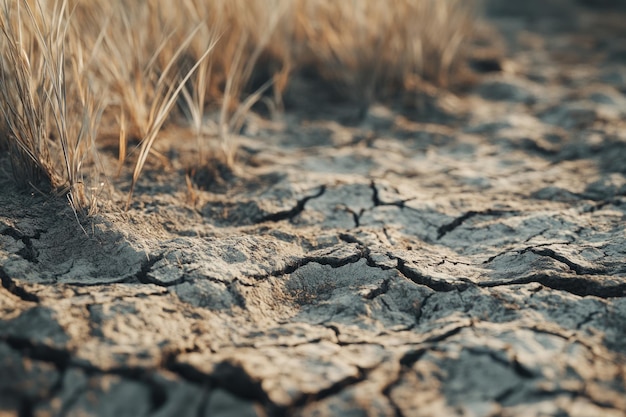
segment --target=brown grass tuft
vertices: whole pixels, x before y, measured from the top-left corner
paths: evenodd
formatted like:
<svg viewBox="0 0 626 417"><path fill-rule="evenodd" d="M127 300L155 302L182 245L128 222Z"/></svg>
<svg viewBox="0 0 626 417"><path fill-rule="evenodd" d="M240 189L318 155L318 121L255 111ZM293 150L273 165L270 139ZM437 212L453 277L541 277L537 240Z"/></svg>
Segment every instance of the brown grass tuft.
<svg viewBox="0 0 626 417"><path fill-rule="evenodd" d="M253 105L263 99L275 115L284 110L282 98L294 73L313 70L328 85L361 104L362 115L373 101L427 85L445 87L453 83L463 58L461 51L471 33L474 19L471 3L466 0L392 0L386 1L282 0L184 0L178 3L162 0L131 2L123 0L0 0L0 103L3 118L0 124L0 146L8 149L15 179L20 185L44 188L67 195L72 206L78 211L93 211L97 189L86 185L115 174L98 162L103 140L115 137L118 163L115 170L131 175L128 203L150 156L160 156L153 147L166 123L183 121L176 110L180 108L198 148L198 166L216 159L206 152L221 148L221 158L232 168L235 163L236 144L233 138ZM100 121L105 119L107 133L99 136Z"/></svg>
<svg viewBox="0 0 626 417"><path fill-rule="evenodd" d="M81 169L91 152L95 152L95 141L101 106L95 99L84 68L83 51L79 44L70 42L72 29L69 23L70 12L67 1L59 1L50 5L37 2L15 1L4 1L0 18L0 28L2 36L1 51L3 67L0 91L4 119L8 132L7 140L14 176L20 185L43 186L66 195L73 208L80 211L91 208L86 193Z"/></svg>

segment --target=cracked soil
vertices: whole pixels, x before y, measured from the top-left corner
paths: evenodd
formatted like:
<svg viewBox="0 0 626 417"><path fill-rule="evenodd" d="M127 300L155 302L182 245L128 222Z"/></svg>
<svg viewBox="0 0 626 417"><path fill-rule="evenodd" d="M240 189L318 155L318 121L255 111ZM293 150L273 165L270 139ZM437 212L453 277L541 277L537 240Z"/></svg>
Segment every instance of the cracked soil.
<svg viewBox="0 0 626 417"><path fill-rule="evenodd" d="M104 212L79 225L67 205L56 199L17 191L5 173L0 182L0 411L2 416L535 416L626 416L626 42L625 13L575 8L565 1L570 17L495 7L489 18L509 45L499 71L482 75L476 86L459 96L441 92L427 109L409 110L378 104L361 123L346 123L343 116L356 110L353 104L296 105L277 121L251 113L240 139L239 170L220 179L197 180L194 202L190 202L183 168L194 147L176 149L167 167L155 162L137 187L134 203L127 212ZM181 133L174 131L158 145L167 153Z"/></svg>

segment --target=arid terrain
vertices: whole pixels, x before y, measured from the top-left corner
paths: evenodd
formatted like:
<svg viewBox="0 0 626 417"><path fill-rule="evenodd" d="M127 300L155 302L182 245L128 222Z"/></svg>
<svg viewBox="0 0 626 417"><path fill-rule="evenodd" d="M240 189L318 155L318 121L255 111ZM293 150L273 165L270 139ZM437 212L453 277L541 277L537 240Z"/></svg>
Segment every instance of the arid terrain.
<svg viewBox="0 0 626 417"><path fill-rule="evenodd" d="M566 1L528 2L524 6L492 1L483 16L503 54L495 60L476 60L476 83L459 92L438 91L412 107L389 100L374 104L361 119L359 104L329 95L310 77L295 79L285 95L285 113L272 116L260 104L249 113L237 139L237 161L233 169L219 163L187 176L188 161L198 152L194 141L181 141L184 130L167 126L155 149L167 159L152 158L137 183L129 210L124 210L125 194L113 194L111 207L89 218L78 218L65 199L16 189L7 157L1 157L0 169L0 416L391 416L626 416L626 12L611 2L603 9ZM131 175L122 176L122 191L130 189Z"/></svg>

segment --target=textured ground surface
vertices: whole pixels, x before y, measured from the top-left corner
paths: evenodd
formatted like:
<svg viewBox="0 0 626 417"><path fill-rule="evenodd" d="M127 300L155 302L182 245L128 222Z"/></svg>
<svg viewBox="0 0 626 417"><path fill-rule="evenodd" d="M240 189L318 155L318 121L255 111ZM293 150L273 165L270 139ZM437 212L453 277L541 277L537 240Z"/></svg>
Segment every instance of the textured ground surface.
<svg viewBox="0 0 626 417"><path fill-rule="evenodd" d="M101 214L81 230L73 214L61 201L16 192L4 176L0 192L0 415L205 416L626 416L626 43L615 30L620 21L617 14L565 16L557 8L553 20L535 22L494 9L510 50L501 71L486 76L468 95L459 98L443 94L425 111L402 111L375 105L363 123L347 123L354 106L301 104L278 123L251 117L241 138L242 172L220 183L208 180L192 205L181 173L185 151L170 152L171 166L147 172L128 213Z"/></svg>

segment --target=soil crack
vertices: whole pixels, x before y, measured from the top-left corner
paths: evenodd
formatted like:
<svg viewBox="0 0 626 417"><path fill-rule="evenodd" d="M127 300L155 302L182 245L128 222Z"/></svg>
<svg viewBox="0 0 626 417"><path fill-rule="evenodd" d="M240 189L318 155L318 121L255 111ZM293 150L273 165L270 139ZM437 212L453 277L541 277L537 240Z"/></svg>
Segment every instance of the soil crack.
<svg viewBox="0 0 626 417"><path fill-rule="evenodd" d="M288 220L292 219L304 211L307 202L312 199L318 198L324 194L327 186L323 185L319 188L318 192L313 195L307 196L297 201L297 204L293 208L275 213L269 214L264 216L260 219L254 222L257 224L267 222L278 222L284 220Z"/></svg>
<svg viewBox="0 0 626 417"><path fill-rule="evenodd" d="M168 402L168 393L166 388L155 379L155 369L131 366L108 369L102 369L89 362L77 362L72 358L73 352L68 349L56 348L40 344L33 343L29 340L22 338L8 337L3 339L10 347L18 351L24 356L33 360L51 363L61 374L60 379L52 391L61 392L63 382L63 374L70 368L80 369L88 375L114 375L136 381L146 386L150 390L151 409L153 413L163 407ZM74 401L84 392L88 392L87 388L79 388L63 405L63 409L69 409ZM46 397L43 401L49 401Z"/></svg>
<svg viewBox="0 0 626 417"><path fill-rule="evenodd" d="M476 216L498 216L509 213L516 213L514 212L499 210L488 209L483 211L469 211L458 217L449 223L443 225L438 228L438 233L437 240L439 240L447 234L451 232L460 226L466 221Z"/></svg>
<svg viewBox="0 0 626 417"><path fill-rule="evenodd" d="M577 264L566 257L557 253L553 250L548 248L542 249L538 249L532 248L531 252L538 255L543 256L549 257L557 261L566 265L573 271L578 275L598 275L603 274L603 271L597 269L587 268Z"/></svg>
<svg viewBox="0 0 626 417"><path fill-rule="evenodd" d="M262 387L261 381L257 381L253 378L239 365L226 361L217 363L212 373L206 373L191 365L176 361L176 357L174 355L165 362L164 367L187 381L197 385L208 386L214 389L221 388L239 397L243 398L263 404L264 407L275 410L277 406L273 404Z"/></svg>
<svg viewBox="0 0 626 417"><path fill-rule="evenodd" d="M293 403L292 407L297 408L304 406L304 405L320 401L332 396L340 394L341 392L350 387L366 380L369 374L375 368L365 368L357 367L358 370L357 375L352 376L348 376L334 383L330 386L315 393L302 395Z"/></svg>
<svg viewBox="0 0 626 417"><path fill-rule="evenodd" d="M11 279L4 269L0 265L0 279L4 288L9 292L24 301L37 303L40 301L39 297L35 294L29 292L23 288L17 285L13 279Z"/></svg>
<svg viewBox="0 0 626 417"><path fill-rule="evenodd" d="M398 200L390 202L381 201L378 189L376 185L375 181L371 181L370 186L372 190L372 200L374 207L385 206L395 206L401 208L405 208L405 203L413 199Z"/></svg>
<svg viewBox="0 0 626 417"><path fill-rule="evenodd" d="M0 337L0 339L7 343L12 348L19 352L23 355L31 359L52 363L57 369L61 370L66 369L71 360L71 352L68 350L45 345L41 344L37 344L27 339L18 337L9 336L5 337Z"/></svg>
<svg viewBox="0 0 626 417"><path fill-rule="evenodd" d="M326 255L308 256L302 257L290 262L281 269L271 272L269 276L277 277L293 273L299 269L311 263L316 263L321 265L330 266L333 268L337 268L352 264L366 258L366 253L360 248L359 252L340 258L335 257L332 253ZM252 278L259 280L265 279L269 275L257 275Z"/></svg>
<svg viewBox="0 0 626 417"><path fill-rule="evenodd" d="M463 291L470 285L468 282L460 283L450 283L442 280L438 280L420 273L413 269L407 266L406 261L400 258L397 258L397 264L396 269L404 276L418 285L428 286L427 287L435 291L442 292L448 292L456 290Z"/></svg>
<svg viewBox="0 0 626 417"><path fill-rule="evenodd" d="M614 298L620 298L626 296L626 282L615 285L605 286L600 283L583 278L574 276L570 277L565 277L543 273L528 276L510 280L485 281L477 284L481 287L490 287L514 285L534 283L538 283L552 289L567 292L581 297L588 296L596 296L603 299Z"/></svg>
<svg viewBox="0 0 626 417"><path fill-rule="evenodd" d="M135 277L140 283L145 284L152 284L164 287L180 284L182 280L178 280L171 282L165 283L154 279L149 277L148 275L155 264L164 258L164 254L160 254L151 258L150 256L143 262L140 271L138 271Z"/></svg>
<svg viewBox="0 0 626 417"><path fill-rule="evenodd" d="M15 228L11 226L7 226L1 233L3 235L12 237L13 239L21 241L25 246L16 253L26 260L32 263L38 263L38 254L37 250L33 247L32 239L39 239L41 235L41 231L37 230L31 237L21 232Z"/></svg>

